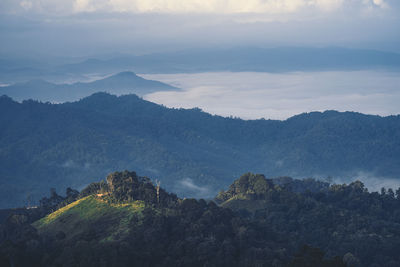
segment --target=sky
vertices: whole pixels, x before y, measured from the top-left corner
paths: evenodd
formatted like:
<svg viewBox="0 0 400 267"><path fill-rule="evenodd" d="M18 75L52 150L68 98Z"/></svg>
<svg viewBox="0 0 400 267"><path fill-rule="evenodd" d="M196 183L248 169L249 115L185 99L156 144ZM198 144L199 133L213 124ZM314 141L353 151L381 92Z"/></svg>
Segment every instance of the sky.
<svg viewBox="0 0 400 267"><path fill-rule="evenodd" d="M248 46L265 47L288 46L338 46L356 48L364 48L400 52L400 1L395 0L208 0L24 0L0 0L0 56L35 56L74 57L105 56L121 53L140 54L200 48Z"/></svg>

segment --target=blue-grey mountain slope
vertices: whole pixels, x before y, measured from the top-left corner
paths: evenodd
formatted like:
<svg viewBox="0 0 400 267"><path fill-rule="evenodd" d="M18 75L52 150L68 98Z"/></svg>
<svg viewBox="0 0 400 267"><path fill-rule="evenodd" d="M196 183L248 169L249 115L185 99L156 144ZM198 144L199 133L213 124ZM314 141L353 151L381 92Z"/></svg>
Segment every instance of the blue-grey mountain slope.
<svg viewBox="0 0 400 267"><path fill-rule="evenodd" d="M215 193L231 183L234 178L247 171L263 173L269 176L316 177L336 177L351 178L361 173L368 173L377 177L400 178L400 116L379 117L350 112L325 111L298 115L284 121L264 120L243 120L210 115L198 109L170 109L144 100L134 95L129 95L118 97L103 93L98 93L77 102L61 104L40 103L33 101L16 102L5 96L0 98L0 193L1 208L22 205L29 195L36 200L52 187L62 191L67 187L79 188L117 169L134 169L143 174L161 180L163 185L181 196L212 197Z"/></svg>
<svg viewBox="0 0 400 267"><path fill-rule="evenodd" d="M147 80L138 76L132 72L122 72L112 76L91 82L85 83L80 82L72 84L56 84L41 80L32 80L28 82L14 84L4 87L0 87L0 95L7 95L18 101L30 99L37 100L44 102L59 102L74 101L88 96L96 92L101 91L107 92L118 95L127 94L135 94L141 96L158 91L179 90L179 89L161 82L151 80Z"/></svg>

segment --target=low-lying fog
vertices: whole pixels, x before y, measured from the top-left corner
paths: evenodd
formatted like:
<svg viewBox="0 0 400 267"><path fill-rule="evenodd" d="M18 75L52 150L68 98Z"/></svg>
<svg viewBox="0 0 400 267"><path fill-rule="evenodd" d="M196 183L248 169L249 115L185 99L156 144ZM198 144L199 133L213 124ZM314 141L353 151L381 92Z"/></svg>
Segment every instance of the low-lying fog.
<svg viewBox="0 0 400 267"><path fill-rule="evenodd" d="M342 71L320 72L270 73L242 72L222 72L183 74L140 74L145 78L164 82L183 89L180 91L158 92L144 96L145 99L170 107L178 107L189 108L198 107L209 113L227 116L234 116L246 119L256 119L260 118L273 119L284 119L303 112L331 110L348 111L355 111L368 114L375 114L385 116L400 113L400 72L370 71Z"/></svg>

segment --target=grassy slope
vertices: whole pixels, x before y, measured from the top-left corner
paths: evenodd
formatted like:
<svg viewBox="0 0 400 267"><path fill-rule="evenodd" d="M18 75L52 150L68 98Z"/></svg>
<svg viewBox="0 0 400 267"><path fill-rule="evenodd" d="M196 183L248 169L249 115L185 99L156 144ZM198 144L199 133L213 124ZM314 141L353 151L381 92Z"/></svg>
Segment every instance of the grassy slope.
<svg viewBox="0 0 400 267"><path fill-rule="evenodd" d="M126 235L129 231L128 225L134 217L140 220L143 210L145 206L143 201L137 201L125 204L118 204L108 203L106 198L100 198L92 195L78 200L54 212L34 223L33 226L38 229L39 233L43 234L56 235L59 231L63 231L66 235L67 240L71 239L75 236L89 231L95 225L101 234L100 241L108 241L117 240Z"/></svg>

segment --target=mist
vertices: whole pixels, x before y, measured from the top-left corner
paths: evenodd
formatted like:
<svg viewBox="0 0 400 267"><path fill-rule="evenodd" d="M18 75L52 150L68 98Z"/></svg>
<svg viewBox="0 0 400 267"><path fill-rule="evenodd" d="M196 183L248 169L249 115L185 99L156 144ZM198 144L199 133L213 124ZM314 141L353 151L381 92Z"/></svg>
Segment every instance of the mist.
<svg viewBox="0 0 400 267"><path fill-rule="evenodd" d="M346 111L351 111L384 116L400 114L400 76L398 72L375 71L333 71L331 72L304 72L282 73L229 72L182 74L142 74L147 79L153 79L161 81L182 89L181 91L158 92L146 95L144 99L171 107L181 108L191 108L198 107L209 113L225 116L232 116L247 119L286 119L294 115L305 112L331 110Z"/></svg>

